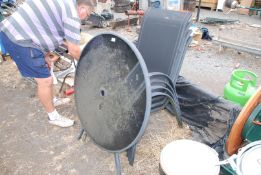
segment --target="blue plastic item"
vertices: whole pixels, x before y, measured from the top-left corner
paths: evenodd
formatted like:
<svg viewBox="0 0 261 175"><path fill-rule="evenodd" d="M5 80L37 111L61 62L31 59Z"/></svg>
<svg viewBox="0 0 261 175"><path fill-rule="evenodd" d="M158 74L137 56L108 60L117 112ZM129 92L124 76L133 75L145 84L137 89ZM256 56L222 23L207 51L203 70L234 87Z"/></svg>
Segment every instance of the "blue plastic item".
<svg viewBox="0 0 261 175"><path fill-rule="evenodd" d="M0 50L1 54L6 54L6 51L3 45L1 35L0 36Z"/></svg>

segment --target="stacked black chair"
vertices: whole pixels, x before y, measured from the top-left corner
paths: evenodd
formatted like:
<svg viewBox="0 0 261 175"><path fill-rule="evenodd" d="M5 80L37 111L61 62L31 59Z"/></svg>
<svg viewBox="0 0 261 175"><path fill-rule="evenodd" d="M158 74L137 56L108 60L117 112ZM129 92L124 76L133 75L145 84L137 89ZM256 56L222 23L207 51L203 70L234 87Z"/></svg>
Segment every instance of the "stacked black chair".
<svg viewBox="0 0 261 175"><path fill-rule="evenodd" d="M187 48L192 39L190 30L192 13L188 12L181 12L156 9L150 8L146 13L143 20L137 46L144 59L148 69L150 76L152 92L152 112L154 112L166 108L171 112L177 116L178 122L181 127L181 117L181 113L179 104L176 92L175 87Z"/></svg>

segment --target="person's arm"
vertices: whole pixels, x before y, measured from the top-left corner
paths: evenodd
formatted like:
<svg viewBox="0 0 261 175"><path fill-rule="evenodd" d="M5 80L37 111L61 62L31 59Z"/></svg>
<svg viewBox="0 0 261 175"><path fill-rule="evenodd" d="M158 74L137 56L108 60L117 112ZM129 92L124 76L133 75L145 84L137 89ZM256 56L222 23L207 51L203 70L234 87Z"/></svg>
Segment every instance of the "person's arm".
<svg viewBox="0 0 261 175"><path fill-rule="evenodd" d="M72 1L69 2L65 4L67 10L64 11L62 15L63 26L64 36L64 44L67 46L68 52L71 56L78 60L80 58L81 50L79 45L80 43L81 37L80 33L81 25L81 21L79 17L77 12L77 8L72 4Z"/></svg>
<svg viewBox="0 0 261 175"><path fill-rule="evenodd" d="M67 41L66 41L63 43L67 46L68 50L68 53L73 57L78 60L79 60L81 54L81 50L80 46L71 42Z"/></svg>

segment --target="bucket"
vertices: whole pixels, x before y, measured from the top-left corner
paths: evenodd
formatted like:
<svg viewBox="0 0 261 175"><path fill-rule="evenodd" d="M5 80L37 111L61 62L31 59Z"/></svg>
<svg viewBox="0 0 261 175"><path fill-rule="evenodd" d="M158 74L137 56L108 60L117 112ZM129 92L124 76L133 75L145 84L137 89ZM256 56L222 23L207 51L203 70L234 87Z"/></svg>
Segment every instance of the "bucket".
<svg viewBox="0 0 261 175"><path fill-rule="evenodd" d="M234 71L233 72L230 80L231 81L227 83L224 89L224 98L231 101L239 104L242 106L244 106L249 99L254 93L256 90L257 75L255 73L245 70L238 69Z"/></svg>
<svg viewBox="0 0 261 175"><path fill-rule="evenodd" d="M170 143L166 146L163 149L160 156L160 166L163 174L170 175L218 175L220 171L220 166L223 165L230 164L232 171L239 175L261 175L261 141L256 141L251 143L240 149L237 155L233 155L227 159L223 161L219 161L218 154L215 150L204 144L195 141L189 140L183 139L185 140L177 140Z"/></svg>
<svg viewBox="0 0 261 175"><path fill-rule="evenodd" d="M183 139L185 140L177 140L170 143L162 150L160 157L160 164L161 168L166 175L218 175L220 170L218 154L215 150L211 148L204 144L195 141L189 140Z"/></svg>

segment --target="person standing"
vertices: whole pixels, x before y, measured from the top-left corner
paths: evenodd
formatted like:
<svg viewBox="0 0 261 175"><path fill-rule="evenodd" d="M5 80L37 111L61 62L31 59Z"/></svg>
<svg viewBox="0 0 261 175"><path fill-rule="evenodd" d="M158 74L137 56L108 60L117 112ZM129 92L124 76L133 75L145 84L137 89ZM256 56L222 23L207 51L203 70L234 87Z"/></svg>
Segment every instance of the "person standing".
<svg viewBox="0 0 261 175"><path fill-rule="evenodd" d="M67 46L69 54L76 59L79 59L81 52L79 45L80 41L80 33L81 21L90 15L96 5L96 0L91 0L26 0L11 16L3 20L0 24L0 36L7 53L9 53L12 58L15 62L22 76L27 77L32 77L37 83L37 90L40 101L48 115L49 123L55 125L62 127L71 127L75 121L62 116L56 111L53 100L53 80L49 68L53 61L54 63L59 57L52 52L62 44Z"/></svg>

